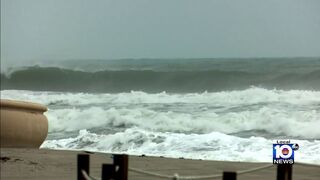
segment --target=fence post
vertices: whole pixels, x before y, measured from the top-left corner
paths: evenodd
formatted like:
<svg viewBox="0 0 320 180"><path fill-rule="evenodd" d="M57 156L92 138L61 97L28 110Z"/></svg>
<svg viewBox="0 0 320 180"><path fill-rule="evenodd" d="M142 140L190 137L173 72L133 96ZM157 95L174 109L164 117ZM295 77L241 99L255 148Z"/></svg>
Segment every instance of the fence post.
<svg viewBox="0 0 320 180"><path fill-rule="evenodd" d="M277 167L277 180L292 180L292 164L278 164Z"/></svg>
<svg viewBox="0 0 320 180"><path fill-rule="evenodd" d="M114 179L115 177L115 165L111 164L103 164L102 167L102 180L107 180Z"/></svg>
<svg viewBox="0 0 320 180"><path fill-rule="evenodd" d="M116 175L115 179L120 180L127 180L128 178L128 155L114 155L114 164L117 169L117 165L118 167L118 168L115 174L116 174Z"/></svg>
<svg viewBox="0 0 320 180"><path fill-rule="evenodd" d="M88 154L78 154L77 161L77 179L80 180L86 180L81 171L82 170L86 171L86 172L89 176L89 158L90 158Z"/></svg>
<svg viewBox="0 0 320 180"><path fill-rule="evenodd" d="M223 180L236 180L237 178L237 173L235 172L223 172Z"/></svg>

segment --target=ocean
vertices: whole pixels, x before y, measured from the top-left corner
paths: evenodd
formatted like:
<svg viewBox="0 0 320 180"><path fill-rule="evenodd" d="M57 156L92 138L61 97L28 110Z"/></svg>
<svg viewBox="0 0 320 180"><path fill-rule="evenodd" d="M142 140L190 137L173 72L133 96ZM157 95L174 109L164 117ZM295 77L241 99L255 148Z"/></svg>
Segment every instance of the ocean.
<svg viewBox="0 0 320 180"><path fill-rule="evenodd" d="M104 60L76 60L40 63L36 65L1 69L1 98L29 101L45 104L49 110L45 113L49 121L49 134L41 148L82 150L140 155L213 160L261 162L272 162L272 142L289 139L301 147L295 154L295 162L320 163L320 58L219 58L214 59L144 59Z"/></svg>

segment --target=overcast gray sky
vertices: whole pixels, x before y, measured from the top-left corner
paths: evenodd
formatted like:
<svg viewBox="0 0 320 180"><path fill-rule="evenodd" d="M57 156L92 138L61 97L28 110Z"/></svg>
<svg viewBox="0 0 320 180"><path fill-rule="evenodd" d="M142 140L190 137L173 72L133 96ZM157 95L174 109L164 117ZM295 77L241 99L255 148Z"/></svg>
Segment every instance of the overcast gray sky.
<svg viewBox="0 0 320 180"><path fill-rule="evenodd" d="M191 0L128 0L124 1L118 0L1 0L1 62L29 60L96 59L141 58L145 57L156 58L170 58L181 57L185 58L204 57L235 57L320 56L320 0Z"/></svg>

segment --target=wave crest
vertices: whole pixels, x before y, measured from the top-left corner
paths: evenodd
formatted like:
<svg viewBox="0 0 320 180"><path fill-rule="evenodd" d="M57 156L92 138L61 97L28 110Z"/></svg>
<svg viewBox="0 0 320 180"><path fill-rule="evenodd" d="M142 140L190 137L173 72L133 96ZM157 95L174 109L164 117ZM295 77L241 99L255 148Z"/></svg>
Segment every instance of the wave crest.
<svg viewBox="0 0 320 180"><path fill-rule="evenodd" d="M95 151L113 153L128 153L134 155L139 155L143 154L157 156L161 156L178 158L181 157L193 159L221 160L234 161L267 162L271 162L271 154L272 140L268 140L264 138L259 137L241 138L217 132L213 132L205 134L160 133L147 131L136 128L126 129L125 131L107 135L103 134L96 134L86 130L81 130L77 136L73 138L54 140L48 140L40 147L44 148L57 149L71 149ZM297 143L303 148L303 150L299 150L295 158L297 162L319 163L320 157L316 155L320 153L320 141L314 141L312 142L304 140L291 140L292 142Z"/></svg>
<svg viewBox="0 0 320 180"><path fill-rule="evenodd" d="M14 72L8 77L1 73L1 89L20 89L31 90L54 91L92 92L127 92L132 90L150 92L159 92L163 91L172 92L194 92L213 91L230 90L245 89L253 85L270 88L293 89L299 89L320 90L320 69L310 73L300 74L295 74L291 73L285 74L267 74L250 72L213 70L203 71L186 71L162 72L147 70L132 70L110 71L87 72L51 67L30 67L30 68L18 70Z"/></svg>

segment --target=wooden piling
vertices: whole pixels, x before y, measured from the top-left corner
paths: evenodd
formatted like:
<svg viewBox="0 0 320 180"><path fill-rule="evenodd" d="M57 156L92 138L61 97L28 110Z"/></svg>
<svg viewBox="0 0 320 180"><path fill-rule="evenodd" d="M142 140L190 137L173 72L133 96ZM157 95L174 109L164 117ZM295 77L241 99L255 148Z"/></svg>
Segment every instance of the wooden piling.
<svg viewBox="0 0 320 180"><path fill-rule="evenodd" d="M235 172L223 172L223 180L236 180L237 178L237 173Z"/></svg>
<svg viewBox="0 0 320 180"><path fill-rule="evenodd" d="M115 165L111 164L103 164L102 167L102 180L115 180Z"/></svg>
<svg viewBox="0 0 320 180"><path fill-rule="evenodd" d="M89 175L89 164L90 164L89 162L90 158L88 154L78 154L77 161L77 179L80 180L86 180L82 173L82 169L83 170Z"/></svg>
<svg viewBox="0 0 320 180"><path fill-rule="evenodd" d="M128 178L128 155L114 155L114 165L115 165L117 169L116 168L115 179L118 180L127 180Z"/></svg>
<svg viewBox="0 0 320 180"><path fill-rule="evenodd" d="M277 169L277 180L292 180L292 164L278 164Z"/></svg>

